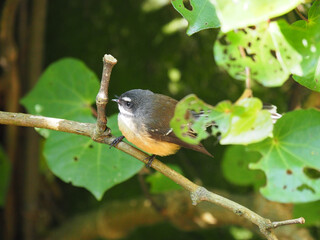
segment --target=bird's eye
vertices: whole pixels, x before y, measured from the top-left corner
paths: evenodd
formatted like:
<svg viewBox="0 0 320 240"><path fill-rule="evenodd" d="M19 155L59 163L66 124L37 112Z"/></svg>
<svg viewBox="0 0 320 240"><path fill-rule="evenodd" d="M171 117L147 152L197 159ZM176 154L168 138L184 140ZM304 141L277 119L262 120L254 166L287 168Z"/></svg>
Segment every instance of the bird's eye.
<svg viewBox="0 0 320 240"><path fill-rule="evenodd" d="M126 104L127 107L130 108L132 107L132 102L127 101Z"/></svg>

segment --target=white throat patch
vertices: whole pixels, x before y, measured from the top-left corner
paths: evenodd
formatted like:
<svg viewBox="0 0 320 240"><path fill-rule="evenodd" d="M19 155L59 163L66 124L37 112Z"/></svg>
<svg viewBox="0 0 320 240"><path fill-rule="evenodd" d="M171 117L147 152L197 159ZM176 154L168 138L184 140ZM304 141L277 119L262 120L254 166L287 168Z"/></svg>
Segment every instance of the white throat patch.
<svg viewBox="0 0 320 240"><path fill-rule="evenodd" d="M132 117L135 115L133 113L128 111L120 105L118 105L118 106L120 113L121 114L126 116L127 117Z"/></svg>

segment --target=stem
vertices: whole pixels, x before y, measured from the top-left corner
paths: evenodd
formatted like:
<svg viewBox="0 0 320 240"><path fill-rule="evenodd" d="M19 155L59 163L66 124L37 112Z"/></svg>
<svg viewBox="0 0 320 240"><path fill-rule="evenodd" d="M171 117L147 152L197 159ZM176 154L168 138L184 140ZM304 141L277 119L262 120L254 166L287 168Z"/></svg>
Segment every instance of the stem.
<svg viewBox="0 0 320 240"><path fill-rule="evenodd" d="M105 111L107 103L108 103L108 89L110 80L111 72L113 67L117 62L117 61L113 56L105 54L103 58L103 71L102 75L100 88L96 98L97 112L96 136L97 137L101 135L106 129L107 120L106 115L106 111Z"/></svg>

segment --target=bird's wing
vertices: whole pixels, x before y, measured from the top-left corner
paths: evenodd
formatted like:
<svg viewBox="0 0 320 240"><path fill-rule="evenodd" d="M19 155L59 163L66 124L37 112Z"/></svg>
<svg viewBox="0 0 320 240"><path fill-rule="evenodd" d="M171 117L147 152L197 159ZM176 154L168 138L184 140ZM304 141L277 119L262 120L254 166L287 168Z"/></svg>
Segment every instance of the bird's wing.
<svg viewBox="0 0 320 240"><path fill-rule="evenodd" d="M147 131L152 138L159 141L163 141L173 143L181 146L187 148L197 151L201 152L207 155L212 156L204 147L202 144L195 145L186 143L180 139L174 134L170 125L170 121L173 117L175 108L177 101L169 97L162 95L162 97L153 99L153 102L149 105L153 107L152 111L148 111L152 114L145 113L148 120L148 126ZM190 129L190 136L194 136L197 134ZM161 102L158 100L161 99Z"/></svg>

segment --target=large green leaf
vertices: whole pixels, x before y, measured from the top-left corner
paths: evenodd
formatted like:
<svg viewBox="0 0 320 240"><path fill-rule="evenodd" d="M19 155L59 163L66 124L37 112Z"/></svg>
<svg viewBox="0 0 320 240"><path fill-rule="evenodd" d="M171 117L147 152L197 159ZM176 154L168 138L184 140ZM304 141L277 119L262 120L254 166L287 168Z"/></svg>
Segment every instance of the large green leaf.
<svg viewBox="0 0 320 240"><path fill-rule="evenodd" d="M282 202L296 202L294 203L313 201L320 199L320 177L319 173L320 169L320 112L313 109L301 110L291 112L286 114L276 122L273 133L273 138L269 138L261 142L248 146L253 150L259 151L263 156L259 162L251 165L252 169L260 169L265 172L267 179L267 184L261 189L261 193L270 200Z"/></svg>
<svg viewBox="0 0 320 240"><path fill-rule="evenodd" d="M50 135L42 131L40 132L48 138L45 144L44 152L49 168L59 177L66 182L70 182L74 185L84 187L94 194L97 199L101 199L104 192L111 187L127 179L136 173L141 169L142 165L139 161L135 160L130 156L116 149L110 149L106 145L95 143L89 138L82 136L65 133L50 131ZM97 77L81 61L73 59L63 59L49 66L43 74L35 87L22 101L30 113L85 122L95 122L95 118L91 115L91 105L95 102L95 98L99 88ZM116 116L111 116L108 121L108 126L112 129L112 133L117 136L121 135L120 131L118 130Z"/></svg>
<svg viewBox="0 0 320 240"><path fill-rule="evenodd" d="M320 1L316 1L312 6L309 11L308 18L308 22L303 20L298 21L292 24L293 25L288 25L285 21L281 21L279 24L281 31L287 40L291 45L294 48L301 54L303 58L301 63L302 73L293 75L293 78L302 85L312 90L320 92Z"/></svg>
<svg viewBox="0 0 320 240"><path fill-rule="evenodd" d="M212 128L212 135L214 135L218 132L220 132L221 136L220 144L247 144L257 142L263 140L271 134L273 126L271 117L269 112L265 110L262 110L262 104L260 100L256 98L250 98L244 99L233 105L231 102L225 101L220 103L215 107L206 104L194 95L189 95L180 101L177 105L175 110L175 114L170 124L174 132L178 137L187 142L193 144L197 144L202 140L208 137L209 135L206 128L214 122L218 126ZM192 136L187 132L191 129L193 130L198 134L196 136ZM190 111L196 113L203 113L198 116L194 117L194 114L190 114Z"/></svg>
<svg viewBox="0 0 320 240"><path fill-rule="evenodd" d="M70 58L65 58L54 63L49 66L42 75L34 88L21 100L22 104L26 107L29 113L51 117L55 117L86 122L94 122L94 119L91 114L91 110L90 106L95 102L95 98L99 88L99 83L97 78L93 72L82 62L78 60Z"/></svg>
<svg viewBox="0 0 320 240"><path fill-rule="evenodd" d="M286 81L291 73L302 75L302 70L300 64L302 57L287 41L281 32L279 28L278 22L273 22L269 24L264 23L257 26L253 29L251 28L247 28L243 30L229 32L225 34L220 33L219 37L214 46L214 56L217 64L227 70L230 75L235 78L241 80L246 80L246 73L245 68L250 67L251 78L259 82L265 86L271 87L280 86ZM240 47L243 47L243 54L240 53Z"/></svg>
<svg viewBox="0 0 320 240"><path fill-rule="evenodd" d="M187 31L187 35L191 35L199 31L210 28L216 28L220 27L220 23L218 18L217 18L214 5L212 4L210 0L190 0L190 3L192 7L192 10L187 9L184 5L183 0L172 0L172 4L175 9L189 22L189 25Z"/></svg>
<svg viewBox="0 0 320 240"><path fill-rule="evenodd" d="M223 32L227 32L231 30L239 28L243 28L252 25L256 25L261 22L265 21L271 18L282 15L288 12L293 9L300 4L302 0L244 0L212 0L212 3L214 3L218 17L221 23L221 29Z"/></svg>
<svg viewBox="0 0 320 240"><path fill-rule="evenodd" d="M0 147L0 207L4 206L6 197L7 196L7 192L9 185L11 172L11 168L10 163L1 146Z"/></svg>
<svg viewBox="0 0 320 240"><path fill-rule="evenodd" d="M50 136L47 140L44 147L44 155L47 160L49 168L53 171L53 173L66 182L70 182L75 186L83 187L89 190L97 199L101 199L105 191L129 178L138 172L144 165L132 157L114 148L110 149L107 145L96 143L92 139L85 137L66 133L52 132ZM120 137L121 133L117 126L117 116L115 115L108 118L108 126L112 129L112 133Z"/></svg>
<svg viewBox="0 0 320 240"><path fill-rule="evenodd" d="M254 171L249 169L248 165L251 163L257 162L261 156L259 153L251 151L247 151L245 146L238 145L234 145L228 147L224 153L222 161L222 167L223 173L226 179L232 183L238 185L245 186L249 185L253 185L256 187L261 187L265 181L264 175L262 171Z"/></svg>

